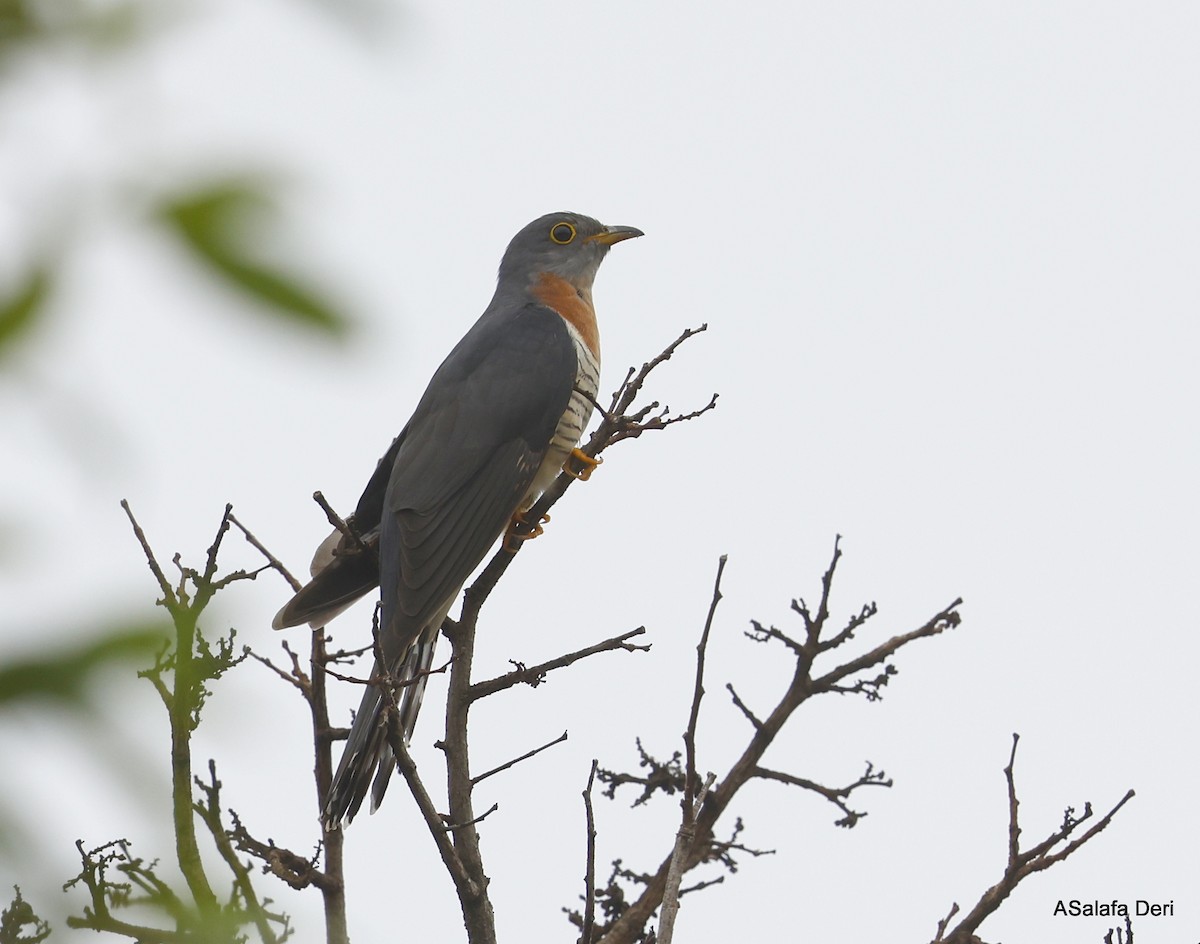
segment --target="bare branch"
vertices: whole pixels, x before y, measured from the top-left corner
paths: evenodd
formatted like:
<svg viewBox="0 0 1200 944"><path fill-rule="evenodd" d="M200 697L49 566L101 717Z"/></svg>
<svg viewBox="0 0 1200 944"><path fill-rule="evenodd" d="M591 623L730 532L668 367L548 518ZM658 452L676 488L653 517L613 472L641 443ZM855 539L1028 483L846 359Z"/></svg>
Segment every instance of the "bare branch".
<svg viewBox="0 0 1200 944"><path fill-rule="evenodd" d="M343 519L330 505L322 492L319 490L314 492L312 498L324 512L329 523L347 539L351 542L352 546L360 550L367 550L368 546L347 519Z"/></svg>
<svg viewBox="0 0 1200 944"><path fill-rule="evenodd" d="M233 827L228 833L238 849L248 853L263 862L263 870L275 876L293 888L298 889L315 886L322 890L337 886L338 882L317 867L317 862L322 850L322 844L318 844L314 855L308 858L275 844L273 839L263 843L251 835L235 811L229 810Z"/></svg>
<svg viewBox="0 0 1200 944"><path fill-rule="evenodd" d="M933 940L933 944L944 941L944 933L950 922L960 910L959 906L956 901L952 905L947 915L938 921L937 928L937 932Z"/></svg>
<svg viewBox="0 0 1200 944"><path fill-rule="evenodd" d="M819 636L829 615L829 600L832 588L832 583L838 562L842 555L840 548L841 534L835 536L834 552L830 563L822 578L822 591L817 614L815 618L811 616L803 600L792 602L792 608L802 616L805 623L809 646L815 647Z"/></svg>
<svg viewBox="0 0 1200 944"><path fill-rule="evenodd" d="M535 688L550 671L571 665L582 659L598 653L620 649L628 652L649 651L651 647L631 644L627 641L645 633L645 627L638 628L594 645L531 667L522 666L513 672L471 685L467 693L469 700L474 701L520 684L528 684Z"/></svg>
<svg viewBox="0 0 1200 944"><path fill-rule="evenodd" d="M159 564L144 532L134 515L127 500L122 499L120 505L125 512L130 522L136 538L141 546L146 557L150 569L163 593L162 604L170 611L179 604L171 585Z"/></svg>
<svg viewBox="0 0 1200 944"><path fill-rule="evenodd" d="M624 422L619 424L609 441L610 444L639 437L647 431L661 430L675 424L695 419L716 408L719 395L714 393L704 406L688 413L671 416L669 407L660 405L656 400L637 413L626 418Z"/></svg>
<svg viewBox="0 0 1200 944"><path fill-rule="evenodd" d="M188 928L195 923L187 908L167 885L153 874L153 864L147 865L130 853L128 840L120 839L85 852L82 839L75 842L82 864L81 873L63 886L65 890L81 883L88 892L91 907L85 907L83 917L69 916L66 920L67 927L111 932L148 944L182 944L195 938ZM127 896L132 883L145 893L147 902L153 902L169 914L181 929L173 931L125 922L113 916L109 907L110 899L120 895ZM113 882L108 876L108 870L115 866L129 884Z"/></svg>
<svg viewBox="0 0 1200 944"><path fill-rule="evenodd" d="M824 652L837 648L854 637L854 632L873 616L877 614L877 605L873 602L862 606L859 613L851 617L844 628L832 638L822 641L819 646L819 651Z"/></svg>
<svg viewBox="0 0 1200 944"><path fill-rule="evenodd" d="M849 676L881 663L901 648L914 640L937 635L948 629L956 628L961 622L961 616L956 610L962 603L962 598L956 598L953 602L933 616L922 626L905 634L894 637L867 653L842 665L823 676L812 681L812 689L814 693L837 690L837 684Z"/></svg>
<svg viewBox="0 0 1200 944"><path fill-rule="evenodd" d="M750 638L760 641L782 641L796 657L792 680L770 713L761 718L739 705L754 727L750 742L700 806L696 819L696 843L684 866L689 869L701 863L713 848L713 833L715 825L744 785L762 769L761 759L785 723L805 701L817 694L858 690L874 696L893 668L888 664L879 678L850 682L852 676L881 663L909 642L945 631L959 625L958 599L917 629L894 638L858 658L849 661L816 679L812 673L814 661L822 651L822 634L829 617L832 582L842 550L835 541L834 554L821 582L821 597L815 613L801 600L794 601L792 609L804 619L805 632L802 640L793 639L774 627L766 628L756 621ZM605 929L602 944L634 944L654 910L662 903L672 858L668 856L646 880L636 900L623 907L619 916ZM875 608L863 607L831 641L848 638ZM614 787L619 782L641 782L648 779L619 774L609 781ZM653 792L648 784L644 797Z"/></svg>
<svg viewBox="0 0 1200 944"><path fill-rule="evenodd" d="M697 328L687 328L658 355L643 365L635 375L632 366L628 371L625 379L614 395L608 413L615 416L625 413L637 397L650 373L661 364L670 359L680 346L692 337L706 331L708 326L704 323Z"/></svg>
<svg viewBox="0 0 1200 944"><path fill-rule="evenodd" d="M248 651L249 656L273 672L284 681L296 688L307 700L311 700L312 694L311 679L300 667L297 654L284 641L282 647L292 661L292 668L290 672L280 669L271 660L252 651Z"/></svg>
<svg viewBox="0 0 1200 944"><path fill-rule="evenodd" d="M568 732L564 730L560 736L549 742L505 763L472 778L471 783L474 786L493 775L508 769L525 760L531 758L557 744L564 742L568 739Z"/></svg>
<svg viewBox="0 0 1200 944"><path fill-rule="evenodd" d="M683 792L686 787L686 774L680 764L681 753L676 750L666 762L658 760L645 749L640 738L636 738L635 742L639 755L639 766L650 770L645 776L613 771L603 768L598 769L598 779L608 785L603 794L611 799L615 799L617 789L627 784L636 784L643 786L643 793L633 802L632 807L642 806L657 792L673 795L677 792Z"/></svg>
<svg viewBox="0 0 1200 944"><path fill-rule="evenodd" d="M272 554L244 524L234 515L230 512L229 517L230 522L240 529L248 543L261 553L268 562L268 566L278 572L288 583L294 591L299 591L302 585L300 581L294 577L282 562Z"/></svg>
<svg viewBox="0 0 1200 944"><path fill-rule="evenodd" d="M671 944L674 923L679 907L680 885L697 837L696 826L698 813L715 779L715 774L709 773L700 788L693 803L683 809L683 821L677 835L666 878L656 938L657 944Z"/></svg>
<svg viewBox="0 0 1200 944"><path fill-rule="evenodd" d="M443 827L447 832L464 829L475 825L483 821L497 811L499 808L498 802L494 802L491 807L482 814L476 816L470 820L462 823L453 822L447 822Z"/></svg>
<svg viewBox="0 0 1200 944"><path fill-rule="evenodd" d="M266 659L255 656L300 691L309 706L314 756L314 799L322 832L319 848L324 851L324 871L317 869L315 864L271 844L259 857L264 859L273 874L294 887L296 882L310 882L320 888L323 898L327 944L349 944L345 905L343 866L344 835L340 829L330 827L320 814L332 780L332 747L335 741L347 737L347 732L330 724L327 694L328 665L343 659L347 653L328 651L329 638L321 628L311 632L308 672L301 666L299 657L284 640L282 647L292 662L292 673L284 673ZM230 512L229 520L238 527L246 538L284 578L295 592L302 585L273 554ZM246 843L238 847L253 852L253 840L233 813L235 822L234 841Z"/></svg>
<svg viewBox="0 0 1200 944"><path fill-rule="evenodd" d="M844 816L834 823L838 826L852 828L866 813L852 810L844 801L856 790L862 787L875 786L890 788L894 782L882 771L875 771L871 763L867 762L865 773L851 784L840 788L830 788L808 779L762 767L756 767L753 773L755 777L777 781L817 793L841 810Z"/></svg>
<svg viewBox="0 0 1200 944"><path fill-rule="evenodd" d="M753 641L763 643L774 640L782 643L798 656L808 658L804 644L792 638L773 626L763 626L757 619L751 619L752 630L743 632L745 636Z"/></svg>
<svg viewBox="0 0 1200 944"><path fill-rule="evenodd" d="M205 796L205 800L196 802L193 808L207 827L222 858L234 877L234 882L239 891L247 911L264 944L276 944L278 939L271 925L273 915L269 915L258 898L247 868L238 858L220 816L220 795L221 783L215 774L215 762L210 759L208 764L209 781L206 785L198 776L194 781Z"/></svg>
<svg viewBox="0 0 1200 944"><path fill-rule="evenodd" d="M1031 849L1021 852L1019 846L1018 800L1016 793L1014 772L1016 748L1020 737L1015 734L1008 764L1004 770L1008 791L1009 818L1007 863L1001 879L984 892L970 912L947 934L945 929L958 910L956 903L945 920L939 921L934 941L949 944L976 944L979 940L975 933L982 922L996 911L1021 881L1031 874L1045 869L1065 859L1108 826L1115 815L1136 793L1130 789L1112 809L1081 836L1066 842L1077 827L1093 816L1091 804L1086 804L1083 816L1075 817L1073 809L1068 808L1061 827ZM1050 850L1062 843L1067 843L1055 853Z"/></svg>
<svg viewBox="0 0 1200 944"><path fill-rule="evenodd" d="M739 696L731 683L727 683L726 688L731 695L733 702L756 729L761 729L762 723L757 717L745 704Z"/></svg>
<svg viewBox="0 0 1200 944"><path fill-rule="evenodd" d="M599 762L593 758L587 785L582 795L584 799L587 831L584 908L580 940L579 944L591 944L592 938L595 928L595 900L596 896L595 875L596 832L592 799L592 793Z"/></svg>
<svg viewBox="0 0 1200 944"><path fill-rule="evenodd" d="M1106 934L1104 940L1104 944L1133 944L1134 939L1132 925L1130 916L1127 913L1124 917L1125 925L1124 929L1118 928L1110 928Z"/></svg>
<svg viewBox="0 0 1200 944"><path fill-rule="evenodd" d="M683 736L686 755L686 776L684 796L682 800L685 822L690 814L694 823L694 812L690 813L699 785L696 763L695 736L699 715L700 704L704 694L703 679L707 646L712 625L716 610L722 598L721 581L727 561L727 555L720 555L715 578L712 597L699 643L697 647L696 669L692 702L687 727Z"/></svg>
<svg viewBox="0 0 1200 944"><path fill-rule="evenodd" d="M468 938L474 944L496 944L494 913L488 894L488 878L484 869L476 824L480 819L474 812L468 736L469 693L474 651L474 642L478 610L471 607L469 598L464 604L462 617L449 634L452 647L452 658L447 695L445 734L442 742L447 770L448 823L456 824L450 836L460 871L454 877ZM388 724L396 730L393 740L401 740L398 719Z"/></svg>

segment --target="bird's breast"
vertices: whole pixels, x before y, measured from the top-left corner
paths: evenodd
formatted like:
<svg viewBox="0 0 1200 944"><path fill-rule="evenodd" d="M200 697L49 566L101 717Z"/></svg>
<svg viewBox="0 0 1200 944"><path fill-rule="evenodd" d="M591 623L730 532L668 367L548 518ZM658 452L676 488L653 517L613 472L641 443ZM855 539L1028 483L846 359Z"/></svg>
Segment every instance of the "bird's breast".
<svg viewBox="0 0 1200 944"><path fill-rule="evenodd" d="M590 292L582 291L568 281L550 273L542 272L532 286L532 295L539 302L557 313L574 329L595 360L599 360L600 354L599 335L595 312L590 296Z"/></svg>
<svg viewBox="0 0 1200 944"><path fill-rule="evenodd" d="M560 418L541 464L522 503L522 508L531 505L556 477L571 450L577 445L591 417L599 386L600 361L597 346L594 350L571 320L563 317L575 350L576 358L576 373L572 391L564 412Z"/></svg>

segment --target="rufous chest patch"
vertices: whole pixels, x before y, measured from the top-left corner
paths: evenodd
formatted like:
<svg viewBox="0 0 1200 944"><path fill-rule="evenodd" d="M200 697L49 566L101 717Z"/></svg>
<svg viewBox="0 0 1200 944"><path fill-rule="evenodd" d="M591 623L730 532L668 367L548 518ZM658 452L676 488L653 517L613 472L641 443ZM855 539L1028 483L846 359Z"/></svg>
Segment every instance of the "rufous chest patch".
<svg viewBox="0 0 1200 944"><path fill-rule="evenodd" d="M532 288L532 295L542 304L553 310L577 330L584 343L595 358L599 359L600 353L598 328L594 308L590 298L581 293L568 281L550 273L542 272Z"/></svg>

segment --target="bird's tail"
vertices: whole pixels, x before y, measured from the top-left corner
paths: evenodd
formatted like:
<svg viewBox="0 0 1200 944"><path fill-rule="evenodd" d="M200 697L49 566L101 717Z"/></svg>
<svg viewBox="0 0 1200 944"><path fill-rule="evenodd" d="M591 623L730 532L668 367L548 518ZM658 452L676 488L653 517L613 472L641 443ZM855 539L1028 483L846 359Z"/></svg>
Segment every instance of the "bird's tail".
<svg viewBox="0 0 1200 944"><path fill-rule="evenodd" d="M372 796L371 813L379 807L395 769L395 759L386 737L384 702L381 692L372 684L365 691L350 732L326 802L324 819L331 828L352 820L360 808L370 787ZM408 648L397 676L399 717L406 746L412 737L436 646L438 627L434 626ZM371 674L377 675L379 668L376 663Z"/></svg>

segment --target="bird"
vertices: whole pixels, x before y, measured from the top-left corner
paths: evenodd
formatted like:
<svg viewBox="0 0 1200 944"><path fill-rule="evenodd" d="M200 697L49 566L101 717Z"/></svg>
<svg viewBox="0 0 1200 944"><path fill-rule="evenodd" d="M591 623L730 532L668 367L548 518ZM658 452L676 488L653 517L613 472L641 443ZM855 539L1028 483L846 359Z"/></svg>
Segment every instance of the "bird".
<svg viewBox="0 0 1200 944"><path fill-rule="evenodd" d="M354 820L370 788L372 813L378 808L397 766L385 736L385 696L377 684L384 676L395 681L399 717L406 744L412 737L440 628L466 581L493 545L558 475L573 454L594 464L576 447L593 413L599 383L600 345L592 291L597 270L612 245L645 234L633 226L607 226L579 212L558 212L539 217L518 231L503 253L491 302L434 373L409 420L378 463L350 517L319 546L311 564L311 580L280 609L272 622L276 630L306 623L319 628L379 585L381 605L376 663L355 716L322 812L326 826L335 829Z"/></svg>

